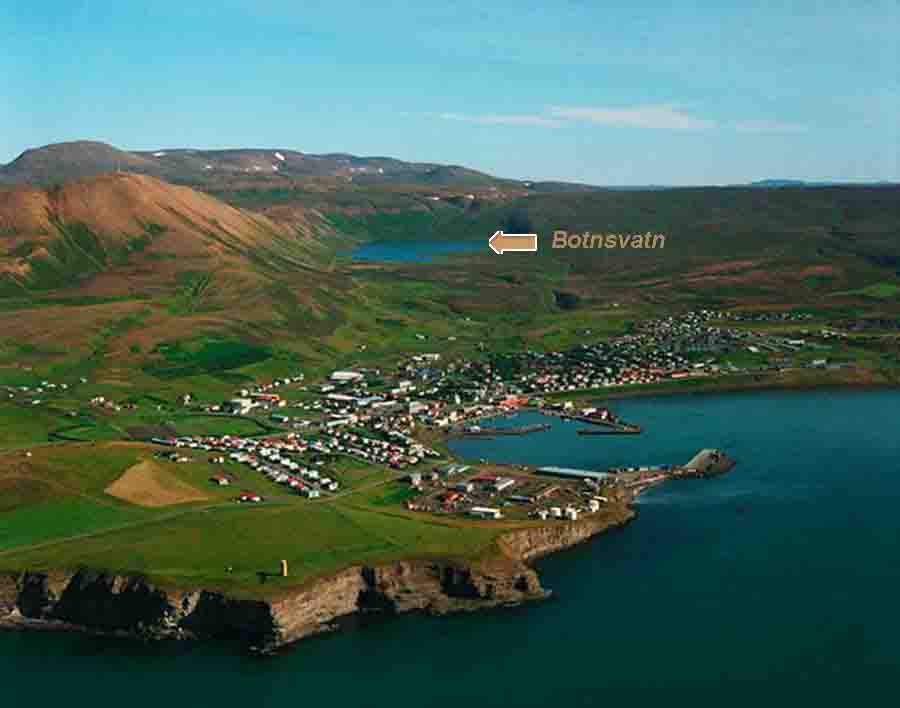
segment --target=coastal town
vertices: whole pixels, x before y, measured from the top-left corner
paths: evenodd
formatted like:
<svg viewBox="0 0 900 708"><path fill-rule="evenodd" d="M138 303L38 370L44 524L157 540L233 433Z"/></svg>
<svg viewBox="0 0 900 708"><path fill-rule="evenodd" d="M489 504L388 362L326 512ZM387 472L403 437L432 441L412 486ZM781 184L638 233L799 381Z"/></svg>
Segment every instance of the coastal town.
<svg viewBox="0 0 900 708"><path fill-rule="evenodd" d="M641 434L640 421L623 421L608 406L593 403L604 391L684 380L710 380L740 373L776 371L787 366L840 367L819 354L833 338L847 336L827 328L809 329L808 316L800 313L751 314L700 310L638 323L627 334L558 351L527 350L448 359L438 352L412 354L392 368L350 367L332 371L324 379L309 382L303 373L245 386L223 401L202 401L187 393L176 404L185 413L252 421L262 426L255 434L181 435L158 430L148 440L160 446L159 455L174 462L207 461L210 466L209 484L234 487L237 502L264 503L264 494L242 490L240 468L269 480L278 494L286 492L321 501L351 491L356 481L347 471L354 468L372 469L375 482L408 484L402 498L408 510L496 519L506 516L544 519L573 518L594 512L608 499L624 500L665 479L699 474L687 461L669 461L657 467L623 470L567 470L493 465L489 472L454 463L444 443L454 436L537 435L551 427L553 418L581 423L578 434ZM89 383L84 378L72 383L44 381L36 387L7 388L7 395L27 405L40 406L45 396ZM128 414L137 404L95 396L89 404L110 416ZM537 412L548 422L517 425L507 420L522 412ZM753 324L774 321L798 330L775 334L753 329Z"/></svg>
<svg viewBox="0 0 900 708"><path fill-rule="evenodd" d="M241 490L242 470L269 480L275 494L289 493L320 501L352 491L356 482L348 470L361 467L374 470L372 477L379 484L404 483L408 491L400 496L408 510L486 518L574 519L595 512L607 499L624 500L663 480L699 474L697 466L677 459L655 467L621 470L569 470L492 465L489 471L455 463L444 445L453 436L535 435L551 427L553 419L581 422L580 434L641 434L640 421L622 421L610 407L591 402L608 390L689 379L713 379L731 374L777 370L801 355L808 367L840 366L815 353L840 333L825 328L809 331L805 314L771 316L798 328L797 334L771 334L729 325L772 320L732 313L702 310L640 323L624 335L559 351L526 351L447 359L439 352L409 355L391 369L356 367L335 370L319 381L308 381L303 373L245 386L223 401L203 401L186 394L177 403L187 413L259 422L260 433L204 435L154 434L149 441L160 446L159 455L175 462L206 461L210 466L209 484L234 488L237 502L265 503L263 493ZM41 397L69 385L45 381L39 387L9 389L7 394L40 406ZM130 410L135 404L94 397L90 404L113 416ZM516 426L513 415L535 411L548 422ZM755 364L735 364L735 354L750 354Z"/></svg>
<svg viewBox="0 0 900 708"><path fill-rule="evenodd" d="M327 708L589 708L622 703L634 708L682 702L845 704L864 693L890 696L900 663L900 615L890 610L900 590L900 434L900 61L900 1L751 3L530 2L28 1L0 3L5 62L0 163L0 678L8 707L114 700L127 707L325 704Z"/></svg>
<svg viewBox="0 0 900 708"><path fill-rule="evenodd" d="M729 312L705 309L636 323L628 334L588 344L594 333L587 328L580 333L587 342L567 350L504 352L446 361L440 353L411 354L393 370L358 368L334 371L325 381L313 388L304 386L304 375L288 376L238 390L234 399L204 404L188 396L181 403L210 412L242 415L266 413L275 421L302 428L307 417L279 413L278 409L289 408L304 413L326 412L330 428L339 427L364 408L376 413L397 413L405 403L407 415L438 427L449 427L467 412L454 409L469 402L496 406L504 397L520 395L544 396L742 373L760 373L796 368L840 368L846 364L823 356L799 356L827 349L831 343L849 338L848 333L828 326L811 327L809 313ZM51 396L89 383L83 376L74 382L41 381L38 385L4 386L5 398L37 406ZM322 394L315 399L296 404L276 391L290 388ZM774 323L792 328L782 333L752 329L752 325ZM121 411L123 404L99 396L91 404ZM728 356L738 353L758 355L755 361L733 363Z"/></svg>
<svg viewBox="0 0 900 708"><path fill-rule="evenodd" d="M152 441L173 451L158 454L174 462L188 462L191 451L209 455L208 461L218 468L209 481L222 487L238 483L242 476L234 471L234 465L240 465L307 499L323 499L339 494L341 484L330 476L325 465L336 455L348 455L360 461L383 461L385 455L391 455L393 468L409 466L408 473L393 475L384 481L402 481L408 485L405 506L408 510L442 514L456 514L482 519L520 518L577 520L579 516L598 512L602 505L612 501L628 503L647 488L670 479L712 476L730 471L735 461L720 450L702 450L686 463L611 469L604 471L574 469L550 466L531 468L525 466L493 465L489 473L460 463L433 464L442 457L441 453L416 443L405 446L346 433L325 439L305 439L291 433L279 438L256 439L233 436L161 438ZM235 499L241 503L261 503L266 500L258 492L240 491Z"/></svg>

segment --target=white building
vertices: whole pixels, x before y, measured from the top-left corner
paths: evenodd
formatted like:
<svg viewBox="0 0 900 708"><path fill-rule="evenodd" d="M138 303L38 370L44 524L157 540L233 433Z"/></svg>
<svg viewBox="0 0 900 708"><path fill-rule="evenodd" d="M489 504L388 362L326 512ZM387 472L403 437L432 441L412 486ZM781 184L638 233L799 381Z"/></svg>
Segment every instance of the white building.
<svg viewBox="0 0 900 708"><path fill-rule="evenodd" d="M469 512L470 515L478 518L497 520L503 518L500 509L487 507L474 507Z"/></svg>
<svg viewBox="0 0 900 708"><path fill-rule="evenodd" d="M223 409L230 413L244 415L248 413L255 407L256 403L248 398L234 398L224 404Z"/></svg>
<svg viewBox="0 0 900 708"><path fill-rule="evenodd" d="M334 371L330 376L331 381L343 383L359 381L363 379L363 375L361 373L352 371Z"/></svg>
<svg viewBox="0 0 900 708"><path fill-rule="evenodd" d="M493 485L495 492L501 492L507 489L515 484L515 480L510 478L499 478L494 481Z"/></svg>

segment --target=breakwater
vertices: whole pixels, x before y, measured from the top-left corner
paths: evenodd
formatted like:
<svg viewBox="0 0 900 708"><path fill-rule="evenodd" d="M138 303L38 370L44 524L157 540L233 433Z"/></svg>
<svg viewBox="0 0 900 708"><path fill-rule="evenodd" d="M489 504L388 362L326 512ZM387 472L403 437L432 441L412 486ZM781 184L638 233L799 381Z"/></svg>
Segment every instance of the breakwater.
<svg viewBox="0 0 900 708"><path fill-rule="evenodd" d="M511 427L470 427L457 432L457 434L476 437L481 436L485 436L489 437L505 435L526 435L532 433L548 430L551 428L550 424L543 423Z"/></svg>

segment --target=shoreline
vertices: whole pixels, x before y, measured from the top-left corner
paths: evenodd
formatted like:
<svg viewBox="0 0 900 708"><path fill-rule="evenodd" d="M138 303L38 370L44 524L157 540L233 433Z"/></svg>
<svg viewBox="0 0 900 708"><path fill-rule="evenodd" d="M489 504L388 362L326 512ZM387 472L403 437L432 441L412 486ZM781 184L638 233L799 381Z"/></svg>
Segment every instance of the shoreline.
<svg viewBox="0 0 900 708"><path fill-rule="evenodd" d="M724 378L714 379L696 379L689 382L667 382L656 384L622 387L597 388L547 394L543 397L550 401L566 400L601 403L607 401L643 398L689 396L781 391L802 393L815 390L864 391L894 390L900 388L900 378L895 380L884 377L884 371L864 371L881 380L846 378L847 373L858 374L862 372L857 369L845 369L824 376L819 372L808 380L798 381L777 380L777 374L770 374L760 381L728 381ZM563 417L558 415L546 413L541 407L527 405L520 408L484 415L465 421L469 423L500 419L508 419L524 413L534 412L551 417ZM476 435L468 436L452 432L440 431L433 442L446 446L452 441ZM642 430L636 433L627 432L618 434L639 434Z"/></svg>
<svg viewBox="0 0 900 708"><path fill-rule="evenodd" d="M767 374L761 380L741 381L728 381L725 377L717 379L697 379L681 382L677 381L638 386L599 388L551 394L546 397L552 400L560 399L579 400L616 400L645 397L729 393L740 393L760 391L789 391L806 392L817 389L856 390L890 390L900 388L900 379L896 380L885 377L882 371L866 372L873 376L864 379L848 378L839 374L862 373L857 369L846 369L824 376L819 374L806 380L794 381L780 380L779 374Z"/></svg>
<svg viewBox="0 0 900 708"><path fill-rule="evenodd" d="M520 605L550 597L553 592L544 588L532 563L614 529L623 527L638 517L638 493L616 505L616 516L538 525L509 531L498 537L495 550L478 562L409 559L380 566L357 565L268 597L254 599L203 587L174 590L155 585L142 577L88 570L72 573L0 572L0 630L77 632L147 641L202 639L237 639L251 652L268 655L305 638L339 630L341 619L355 614L420 612L438 615ZM716 383L696 389L573 392L568 397L615 398L660 395L726 393L753 390L896 389L896 382L836 381L830 377L802 383L767 380L749 385Z"/></svg>
<svg viewBox="0 0 900 708"><path fill-rule="evenodd" d="M514 606L551 597L552 591L543 588L533 562L572 547L607 531L627 525L637 517L641 488L625 501L615 504L614 515L571 522L556 522L511 530L498 537L495 550L479 562L461 562L450 559L399 561L380 566L357 565L266 597L256 599L200 587L176 590L159 587L142 577L87 570L69 573L0 572L0 630L85 632L99 635L142 640L237 639L254 653L269 654L304 638L338 630L341 618L360 613L399 614L409 612L444 614ZM82 611L88 604L99 610L101 616L92 617ZM719 386L703 393L723 392ZM637 394L656 394L660 391L641 391Z"/></svg>
<svg viewBox="0 0 900 708"><path fill-rule="evenodd" d="M354 566L266 599L246 599L206 589L171 590L156 586L145 578L83 569L73 573L9 572L0 574L0 631L76 632L145 641L213 639L238 640L249 652L268 656L302 639L340 630L341 620L355 614L402 614L412 612L440 615L522 605L552 597L552 590L543 588L533 562L584 542L611 529L624 527L638 515L631 503L617 505L604 517L515 529L499 536L491 553L477 562L405 560L380 566Z"/></svg>

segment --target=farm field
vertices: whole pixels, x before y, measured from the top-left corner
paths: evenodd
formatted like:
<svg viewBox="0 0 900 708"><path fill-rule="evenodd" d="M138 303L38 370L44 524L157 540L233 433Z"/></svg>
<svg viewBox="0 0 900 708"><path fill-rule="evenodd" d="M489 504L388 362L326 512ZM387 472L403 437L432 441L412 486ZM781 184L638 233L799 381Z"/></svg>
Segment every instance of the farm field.
<svg viewBox="0 0 900 708"><path fill-rule="evenodd" d="M129 468L104 490L106 494L139 506L155 508L193 502L206 501L210 497L199 489L184 481L164 468L161 464L153 460L142 460Z"/></svg>

